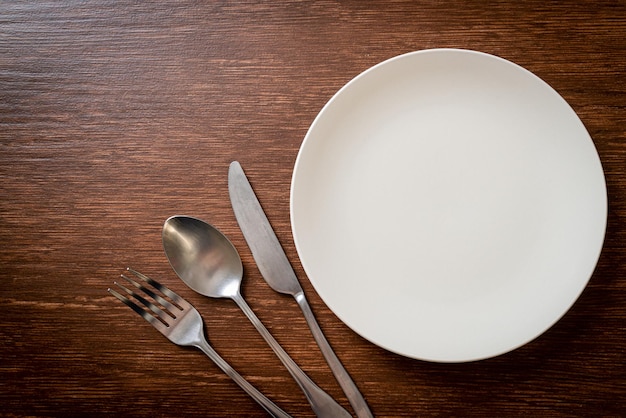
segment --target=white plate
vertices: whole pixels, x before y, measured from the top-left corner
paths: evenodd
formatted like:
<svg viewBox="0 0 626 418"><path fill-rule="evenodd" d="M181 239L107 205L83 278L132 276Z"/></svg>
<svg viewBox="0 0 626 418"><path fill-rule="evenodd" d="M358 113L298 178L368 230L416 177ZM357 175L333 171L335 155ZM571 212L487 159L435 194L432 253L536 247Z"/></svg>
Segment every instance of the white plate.
<svg viewBox="0 0 626 418"><path fill-rule="evenodd" d="M381 347L409 357L438 362L464 362L500 355L531 341L555 323L574 303L590 279L602 248L607 216L606 188L601 164L592 140L576 114L558 93L530 72L504 59L473 51L438 49L400 55L369 69L345 85L322 109L305 137L295 165L291 193L291 219L296 248L311 283L329 308L354 331Z"/></svg>

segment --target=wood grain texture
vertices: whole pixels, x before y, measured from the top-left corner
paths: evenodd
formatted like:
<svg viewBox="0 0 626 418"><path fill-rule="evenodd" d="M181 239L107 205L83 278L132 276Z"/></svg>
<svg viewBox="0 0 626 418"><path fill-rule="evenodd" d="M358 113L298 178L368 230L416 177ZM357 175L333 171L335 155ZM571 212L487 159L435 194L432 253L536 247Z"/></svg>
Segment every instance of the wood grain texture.
<svg viewBox="0 0 626 418"><path fill-rule="evenodd" d="M198 351L176 347L105 292L127 264L155 277L192 302L204 316L209 339L218 351L261 390L293 416L313 416L303 396L265 343L231 301L202 298L182 285L170 269L161 249L160 234L163 221L172 214L194 215L213 223L229 236L242 255L246 276L243 292L257 314L305 371L346 407L350 407L319 352L293 299L275 294L262 280L230 209L226 180L228 165L235 158L242 163L299 276L322 328L377 416L624 416L626 403L626 4L622 1L496 2L434 1L165 1L8 1L0 3L0 321L0 416L266 416L262 410ZM552 85L573 106L592 136L605 169L610 209L605 247L589 286L562 320L541 337L510 354L469 364L431 364L388 353L355 335L332 314L315 293L298 262L290 232L288 199L291 173L303 137L320 108L344 84L365 69L397 54L434 47L468 48L495 54L524 66Z"/></svg>

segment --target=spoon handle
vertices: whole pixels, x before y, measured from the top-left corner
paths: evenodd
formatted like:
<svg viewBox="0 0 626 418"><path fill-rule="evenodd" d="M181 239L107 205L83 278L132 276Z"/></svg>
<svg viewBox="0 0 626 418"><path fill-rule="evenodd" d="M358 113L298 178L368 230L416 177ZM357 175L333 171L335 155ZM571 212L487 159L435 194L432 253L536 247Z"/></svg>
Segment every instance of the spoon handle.
<svg viewBox="0 0 626 418"><path fill-rule="evenodd" d="M278 343L245 301L239 292L232 298L252 323L276 354L300 387L304 393L312 408L317 417L326 417L330 418L343 417L352 417L349 413L329 395L313 382L291 358Z"/></svg>
<svg viewBox="0 0 626 418"><path fill-rule="evenodd" d="M223 371L245 391L250 396L266 410L271 416L278 418L290 418L292 417L275 404L259 391L226 362L208 343L205 338L201 338L195 345L203 352Z"/></svg>
<svg viewBox="0 0 626 418"><path fill-rule="evenodd" d="M302 311L314 338L327 362L341 387L346 395L358 418L373 418L373 414L363 396L329 344L313 314L303 291L301 291L293 295Z"/></svg>

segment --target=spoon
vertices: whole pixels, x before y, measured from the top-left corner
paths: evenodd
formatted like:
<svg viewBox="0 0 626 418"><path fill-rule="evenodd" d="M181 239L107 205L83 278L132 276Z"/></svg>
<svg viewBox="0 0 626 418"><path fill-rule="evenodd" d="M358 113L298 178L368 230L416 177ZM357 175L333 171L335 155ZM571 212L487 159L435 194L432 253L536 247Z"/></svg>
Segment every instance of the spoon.
<svg viewBox="0 0 626 418"><path fill-rule="evenodd" d="M167 219L163 227L162 236L165 253L174 271L190 288L203 295L216 298L230 298L237 304L274 351L303 391L317 417L352 417L348 412L309 378L289 356L260 321L241 295L240 289L243 276L243 267L239 254L231 242L218 230L205 222L195 218L183 216L174 216Z"/></svg>

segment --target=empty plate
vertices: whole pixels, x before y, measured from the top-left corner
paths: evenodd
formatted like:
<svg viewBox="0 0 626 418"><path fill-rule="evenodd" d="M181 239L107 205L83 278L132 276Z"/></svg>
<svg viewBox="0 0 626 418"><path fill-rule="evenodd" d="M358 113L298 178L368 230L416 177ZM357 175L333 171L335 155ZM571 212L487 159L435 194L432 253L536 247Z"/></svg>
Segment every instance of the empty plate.
<svg viewBox="0 0 626 418"><path fill-rule="evenodd" d="M404 356L437 362L460 362L478 360L502 354L533 340L560 319L578 298L592 275L602 248L607 218L607 195L602 167L592 140L577 115L559 94L534 74L506 60L473 50L435 49L401 55L370 68L345 85L321 110L305 137L295 164L291 193L291 219L295 243L305 271L322 300L350 328L373 343Z"/></svg>

